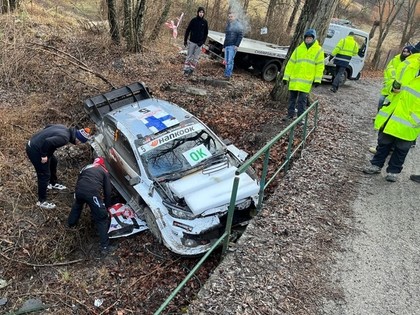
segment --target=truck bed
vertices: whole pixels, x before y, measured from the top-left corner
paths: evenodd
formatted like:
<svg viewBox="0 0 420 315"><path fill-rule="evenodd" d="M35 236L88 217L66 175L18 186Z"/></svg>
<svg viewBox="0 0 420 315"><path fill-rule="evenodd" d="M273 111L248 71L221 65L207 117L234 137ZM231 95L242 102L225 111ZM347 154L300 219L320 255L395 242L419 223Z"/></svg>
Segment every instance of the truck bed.
<svg viewBox="0 0 420 315"><path fill-rule="evenodd" d="M287 51L289 46L281 46L269 43L251 39L244 37L238 49L238 52L248 53L252 54L263 55L283 59L286 57ZM213 40L223 45L225 34L223 33L209 30L208 37Z"/></svg>

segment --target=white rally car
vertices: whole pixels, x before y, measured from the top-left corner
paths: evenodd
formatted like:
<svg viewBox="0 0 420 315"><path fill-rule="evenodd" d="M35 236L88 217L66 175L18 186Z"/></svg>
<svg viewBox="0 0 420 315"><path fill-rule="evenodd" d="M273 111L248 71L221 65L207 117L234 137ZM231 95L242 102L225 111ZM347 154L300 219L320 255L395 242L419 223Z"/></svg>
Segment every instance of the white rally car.
<svg viewBox="0 0 420 315"><path fill-rule="evenodd" d="M236 170L246 157L246 153L231 144L227 145L196 117L173 103L151 97L145 85L141 83L132 84L85 100L85 109L95 123L97 132L91 144L96 155L105 157L113 185L139 217L144 220L155 237L173 252L183 255L197 255L206 252L225 230L227 214ZM253 169L240 175L233 225L244 225L249 221L257 203L260 187Z"/></svg>

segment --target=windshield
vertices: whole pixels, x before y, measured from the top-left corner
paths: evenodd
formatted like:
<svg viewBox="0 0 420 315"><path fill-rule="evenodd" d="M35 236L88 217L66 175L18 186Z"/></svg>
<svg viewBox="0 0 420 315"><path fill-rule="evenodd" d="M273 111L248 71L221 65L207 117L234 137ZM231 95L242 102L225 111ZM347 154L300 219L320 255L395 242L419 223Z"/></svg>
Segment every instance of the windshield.
<svg viewBox="0 0 420 315"><path fill-rule="evenodd" d="M224 153L224 145L208 131L203 125L195 124L195 125L176 130L151 142L151 143L138 148L141 153L141 157L146 170L151 177L159 177L164 175L177 174L187 171L202 164L212 158ZM152 144L157 147L151 148Z"/></svg>

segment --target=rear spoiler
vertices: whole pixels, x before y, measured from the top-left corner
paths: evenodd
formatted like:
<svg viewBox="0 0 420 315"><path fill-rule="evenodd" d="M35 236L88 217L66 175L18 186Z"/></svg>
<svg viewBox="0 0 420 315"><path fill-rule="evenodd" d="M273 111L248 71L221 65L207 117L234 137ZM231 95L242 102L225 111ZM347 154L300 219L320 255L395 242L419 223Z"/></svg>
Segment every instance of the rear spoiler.
<svg viewBox="0 0 420 315"><path fill-rule="evenodd" d="M117 109L123 106L143 100L151 98L149 91L145 84L140 82L136 82L126 86L113 90L109 92L92 97L84 101L84 108L86 112L95 123L95 124L99 124L103 117L105 115L109 112Z"/></svg>

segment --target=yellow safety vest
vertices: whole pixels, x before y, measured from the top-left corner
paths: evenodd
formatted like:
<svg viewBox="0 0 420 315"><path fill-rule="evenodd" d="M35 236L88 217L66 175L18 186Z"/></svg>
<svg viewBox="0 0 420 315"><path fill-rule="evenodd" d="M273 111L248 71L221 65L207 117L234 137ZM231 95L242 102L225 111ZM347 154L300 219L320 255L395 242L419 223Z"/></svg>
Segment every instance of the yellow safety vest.
<svg viewBox="0 0 420 315"><path fill-rule="evenodd" d="M383 87L381 91L381 94L387 96L385 95L389 95L390 91L392 88L392 84L395 79L396 75L396 71L398 67L401 63L401 54L397 54L399 55L394 56L391 60L387 65L384 71L384 74Z"/></svg>
<svg viewBox="0 0 420 315"><path fill-rule="evenodd" d="M283 79L289 81L289 90L298 91L309 93L311 89L313 82L317 82L320 83L322 79L324 68L324 51L316 39L313 44L308 49L303 41L295 50L294 50L286 66Z"/></svg>
<svg viewBox="0 0 420 315"><path fill-rule="evenodd" d="M382 107L376 116L374 125L376 130L382 130L383 133L388 134L403 140L409 141L413 141L420 135L420 77L417 77L409 83L403 86L398 94L397 93L389 106Z"/></svg>
<svg viewBox="0 0 420 315"><path fill-rule="evenodd" d="M395 80L403 86L407 84L414 78L419 75L420 65L420 53L416 53L407 57L404 61L400 63L396 69L396 75ZM388 95L387 99L391 102L398 93L392 92L392 84L389 89Z"/></svg>

